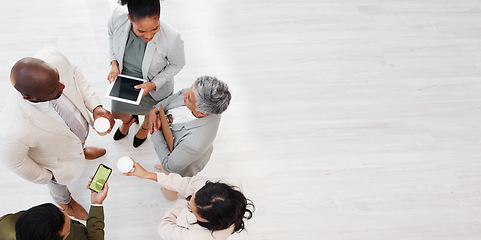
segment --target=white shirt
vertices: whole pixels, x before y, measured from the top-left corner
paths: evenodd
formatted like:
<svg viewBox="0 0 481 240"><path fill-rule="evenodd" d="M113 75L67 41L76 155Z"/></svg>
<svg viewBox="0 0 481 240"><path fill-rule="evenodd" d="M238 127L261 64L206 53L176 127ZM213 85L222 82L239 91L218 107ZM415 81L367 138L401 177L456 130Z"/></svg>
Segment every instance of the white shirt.
<svg viewBox="0 0 481 240"><path fill-rule="evenodd" d="M192 113L186 106L180 106L182 107L173 108L167 111L167 114L171 114L173 118L173 124L189 122L190 121L197 119Z"/></svg>

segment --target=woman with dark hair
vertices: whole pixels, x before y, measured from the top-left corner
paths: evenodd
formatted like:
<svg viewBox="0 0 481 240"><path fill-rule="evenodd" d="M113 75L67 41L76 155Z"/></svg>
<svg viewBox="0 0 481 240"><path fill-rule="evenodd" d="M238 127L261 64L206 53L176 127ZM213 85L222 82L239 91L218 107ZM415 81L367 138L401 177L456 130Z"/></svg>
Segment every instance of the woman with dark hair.
<svg viewBox="0 0 481 240"><path fill-rule="evenodd" d="M122 139L127 135L130 127L134 122L139 122L138 115L145 115L144 121L134 138L133 146L138 147L147 139L149 127L149 113L152 107L163 99L172 94L174 87L174 76L185 66L185 60L183 40L177 31L160 19L161 15L161 5L159 0L120 0L120 4L128 7L119 6L115 9L108 23L108 27L110 54L111 68L107 78L109 82L113 82L120 73L126 75L143 79L147 82L134 87L144 89L144 95L139 105L131 104L112 100L112 114L115 119L120 119L122 123L113 136L114 140Z"/></svg>
<svg viewBox="0 0 481 240"><path fill-rule="evenodd" d="M167 212L161 220L158 227L158 231L162 239L217 239L226 239L235 232L242 232L245 228L244 219L251 219L255 208L252 202L243 195L240 183L229 179L218 179L214 181L207 178L198 176L190 177L182 177L174 172L169 174L148 172L138 163L134 161L134 171L129 173L123 173L128 176L134 176L155 181L162 187L176 192L187 200L187 203L182 200L177 201L176 205L167 211Z"/></svg>

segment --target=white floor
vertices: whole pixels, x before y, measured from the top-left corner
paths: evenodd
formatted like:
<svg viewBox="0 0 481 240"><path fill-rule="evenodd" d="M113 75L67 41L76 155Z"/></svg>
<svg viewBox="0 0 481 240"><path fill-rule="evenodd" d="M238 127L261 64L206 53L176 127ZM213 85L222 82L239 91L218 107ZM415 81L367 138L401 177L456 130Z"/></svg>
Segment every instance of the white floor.
<svg viewBox="0 0 481 240"><path fill-rule="evenodd" d="M481 1L477 0L312 0L290 1L279 0L207 1L168 0L163 2L163 19L180 31L185 41L187 64L176 78L176 89L187 87L200 75L212 74L227 82L234 93L231 105L223 117L211 161L200 174L211 176L231 176L243 181L246 195L255 202L257 210L247 226L248 233L234 235L231 239L327 239L332 240L437 239L481 239ZM107 85L108 49L106 21L116 3L112 0L6 1L2 0L0 51L0 98L10 92L9 70L20 57L33 55L41 46L50 45L58 48L78 63L99 95L103 97ZM163 213L173 204L165 199L155 183L123 176L115 171L109 182L111 189L105 203L106 239L157 239L156 226ZM83 173L83 182L70 186L75 198L88 208L90 194L84 187L99 162L113 167L120 156L129 155L149 169L158 161L149 140L137 150L130 146L136 126L125 140L114 142L110 136L101 137L92 132L87 144L108 148L107 156L88 163ZM0 215L51 201L46 187L27 182L1 166L0 171ZM104 104L109 108L110 102L103 98Z"/></svg>

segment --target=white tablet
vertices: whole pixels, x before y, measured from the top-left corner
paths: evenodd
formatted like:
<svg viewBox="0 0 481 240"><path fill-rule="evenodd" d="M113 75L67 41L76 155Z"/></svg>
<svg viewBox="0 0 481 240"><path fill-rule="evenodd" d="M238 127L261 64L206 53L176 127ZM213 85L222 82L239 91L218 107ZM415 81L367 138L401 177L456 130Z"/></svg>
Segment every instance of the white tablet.
<svg viewBox="0 0 481 240"><path fill-rule="evenodd" d="M105 97L115 100L135 105L139 105L144 91L144 89L135 89L134 86L141 84L145 82L143 79L120 74L119 74L115 81L110 84L107 90Z"/></svg>

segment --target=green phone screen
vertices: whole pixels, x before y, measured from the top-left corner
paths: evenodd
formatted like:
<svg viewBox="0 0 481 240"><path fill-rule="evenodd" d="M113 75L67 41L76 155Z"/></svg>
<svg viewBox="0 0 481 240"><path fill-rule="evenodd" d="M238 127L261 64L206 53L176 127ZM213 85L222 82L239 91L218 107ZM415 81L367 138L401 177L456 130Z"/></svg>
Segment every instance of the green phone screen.
<svg viewBox="0 0 481 240"><path fill-rule="evenodd" d="M102 190L112 171L112 169L102 164L100 164L93 178L89 187L91 189L96 192L98 192Z"/></svg>

